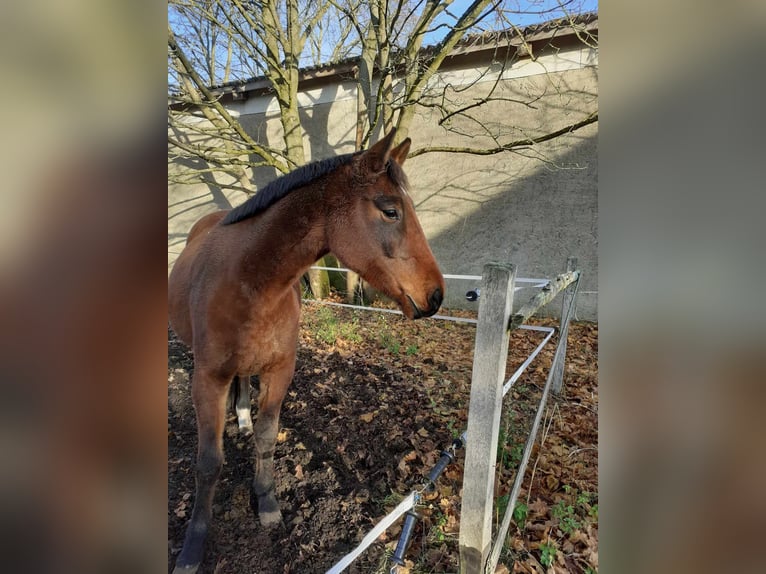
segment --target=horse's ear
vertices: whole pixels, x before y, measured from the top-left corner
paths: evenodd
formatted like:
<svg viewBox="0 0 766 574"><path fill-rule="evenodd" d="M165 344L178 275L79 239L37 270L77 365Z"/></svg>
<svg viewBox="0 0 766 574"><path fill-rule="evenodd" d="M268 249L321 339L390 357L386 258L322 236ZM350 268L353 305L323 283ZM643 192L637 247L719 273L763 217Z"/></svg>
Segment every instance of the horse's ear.
<svg viewBox="0 0 766 574"><path fill-rule="evenodd" d="M379 172L383 170L390 157L392 144L397 130L394 127L386 136L371 147L365 154L365 158L368 163L369 169L374 172Z"/></svg>
<svg viewBox="0 0 766 574"><path fill-rule="evenodd" d="M401 166L405 161L409 152L410 147L411 143L411 139L408 137L396 147L390 151L390 158L394 161Z"/></svg>

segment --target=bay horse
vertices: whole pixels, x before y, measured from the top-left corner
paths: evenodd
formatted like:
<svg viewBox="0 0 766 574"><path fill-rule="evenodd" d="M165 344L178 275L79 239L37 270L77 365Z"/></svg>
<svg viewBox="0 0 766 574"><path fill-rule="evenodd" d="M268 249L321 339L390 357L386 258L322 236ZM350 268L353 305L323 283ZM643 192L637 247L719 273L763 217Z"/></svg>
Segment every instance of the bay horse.
<svg viewBox="0 0 766 574"><path fill-rule="evenodd" d="M252 431L255 445L255 474L252 487L257 500L260 524L267 529L281 524L282 518L275 492L273 461L280 409L295 369L300 313L300 278L316 260L330 252L379 291L396 301L407 319L432 316L442 304L445 282L415 213L407 179L402 168L410 147L409 137L394 148L394 130L368 150L311 163L275 180L235 209L206 215L192 227L186 246L175 263L168 282L170 324L180 339L193 349L194 363L191 392L197 420L198 442L194 507L174 573L195 572L202 560L215 487L223 464L223 436L228 391L236 378L246 399L238 404L239 425L247 426L249 415L249 376L259 374L258 416Z"/></svg>

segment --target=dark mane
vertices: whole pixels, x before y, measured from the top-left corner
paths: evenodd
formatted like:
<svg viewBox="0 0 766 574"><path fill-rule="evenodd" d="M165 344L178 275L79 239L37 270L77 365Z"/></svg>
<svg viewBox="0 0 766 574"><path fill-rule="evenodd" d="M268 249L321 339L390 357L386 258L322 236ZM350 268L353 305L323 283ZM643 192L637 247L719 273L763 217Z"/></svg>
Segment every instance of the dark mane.
<svg viewBox="0 0 766 574"><path fill-rule="evenodd" d="M272 181L250 198L240 205L229 212L222 221L221 225L229 225L251 217L263 211L294 190L350 162L358 152L341 155L310 163Z"/></svg>

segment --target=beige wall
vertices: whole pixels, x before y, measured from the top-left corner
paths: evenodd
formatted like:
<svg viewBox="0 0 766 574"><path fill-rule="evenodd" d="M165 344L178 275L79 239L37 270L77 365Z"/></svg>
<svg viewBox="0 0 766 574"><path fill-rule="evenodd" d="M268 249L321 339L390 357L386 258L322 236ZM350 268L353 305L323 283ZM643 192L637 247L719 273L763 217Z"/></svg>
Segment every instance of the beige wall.
<svg viewBox="0 0 766 574"><path fill-rule="evenodd" d="M597 318L597 123L526 150L487 156L433 153L410 159L405 166L421 221L444 273L480 275L484 262L501 260L517 263L520 277L550 277L561 271L568 255L578 256L584 275L580 286L578 319ZM503 72L493 96L497 100L481 107L481 121L506 141L538 136L579 120L597 108L598 83L595 52L589 50L572 50L538 58L536 64L526 60ZM308 158L317 159L353 150L356 99L352 83L330 85L303 93L301 113L306 133L304 142ZM203 214L240 203L245 196L201 184L195 185L172 185L169 190L169 269L183 245L187 230ZM414 149L431 145L492 146L494 142L478 134L475 123L461 118L451 126L468 136L450 133L437 123L441 117L434 108L420 107L410 131ZM445 70L431 84L437 94L443 85L473 85L461 93L447 92L454 105L471 102L486 95L497 79L499 71L491 67ZM260 140L278 144L281 130L272 98L254 98L230 107L248 131ZM464 305L463 294L474 284L448 280L448 306ZM260 186L275 176L274 170L259 170L252 177ZM532 296L530 291L517 293L517 302ZM557 301L551 311L559 312Z"/></svg>

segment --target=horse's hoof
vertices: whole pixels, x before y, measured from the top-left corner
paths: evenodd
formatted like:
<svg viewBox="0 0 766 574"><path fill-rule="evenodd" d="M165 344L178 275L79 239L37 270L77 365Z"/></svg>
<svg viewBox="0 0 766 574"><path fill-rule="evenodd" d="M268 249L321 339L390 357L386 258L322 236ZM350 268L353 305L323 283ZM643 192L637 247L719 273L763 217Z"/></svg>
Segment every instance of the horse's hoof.
<svg viewBox="0 0 766 574"><path fill-rule="evenodd" d="M282 525L282 517L281 513L278 509L277 511L265 512L259 512L259 520L262 527L266 529L274 529Z"/></svg>
<svg viewBox="0 0 766 574"><path fill-rule="evenodd" d="M174 571L173 569L173 574L196 574L196 573L200 565L199 563L194 565L180 566L175 566Z"/></svg>

